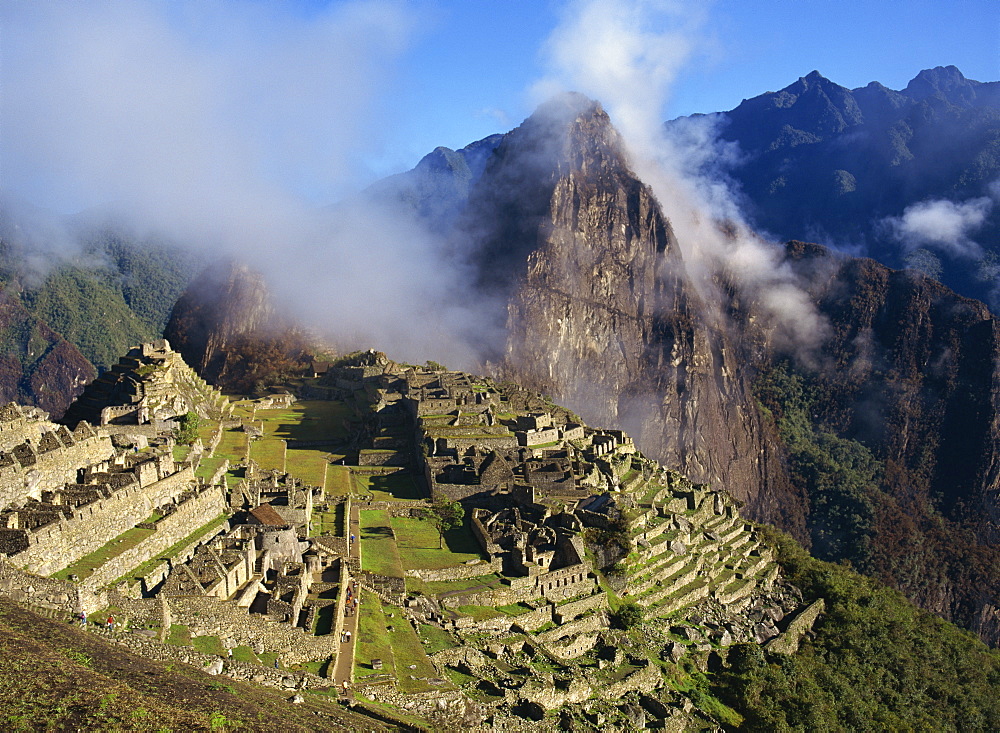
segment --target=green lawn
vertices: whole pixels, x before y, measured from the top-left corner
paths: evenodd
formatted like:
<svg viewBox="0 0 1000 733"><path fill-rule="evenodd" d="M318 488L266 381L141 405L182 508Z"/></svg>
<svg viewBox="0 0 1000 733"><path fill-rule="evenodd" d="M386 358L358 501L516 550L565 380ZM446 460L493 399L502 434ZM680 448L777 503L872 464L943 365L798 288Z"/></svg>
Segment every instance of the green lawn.
<svg viewBox="0 0 1000 733"><path fill-rule="evenodd" d="M318 511L313 511L312 522L312 532L313 536L343 536L342 532L344 508L344 503L338 503L329 511L324 512Z"/></svg>
<svg viewBox="0 0 1000 733"><path fill-rule="evenodd" d="M218 455L212 455L214 456L204 457L195 473L197 477L209 479L222 464L225 458Z"/></svg>
<svg viewBox="0 0 1000 733"><path fill-rule="evenodd" d="M232 660L237 661L256 664L261 664L259 659L251 647L242 645L233 648Z"/></svg>
<svg viewBox="0 0 1000 733"><path fill-rule="evenodd" d="M366 475L355 473L352 476L354 483L355 493L362 494L372 494L374 501L412 500L424 498L424 493L411 476L403 471L386 475Z"/></svg>
<svg viewBox="0 0 1000 733"><path fill-rule="evenodd" d="M455 528L445 533L443 549L439 549L440 540L438 532L433 523L427 519L401 518L391 518L392 527L396 533L397 545L405 569L437 569L456 566L475 559L485 559L471 530L468 518L462 527Z"/></svg>
<svg viewBox="0 0 1000 733"><path fill-rule="evenodd" d="M439 627L427 624L421 624L419 628L419 634L426 652L431 654L458 646L458 645L445 630Z"/></svg>
<svg viewBox="0 0 1000 733"><path fill-rule="evenodd" d="M184 625L173 624L170 628L166 641L169 644L180 646L191 646L192 640L188 627Z"/></svg>
<svg viewBox="0 0 1000 733"><path fill-rule="evenodd" d="M246 453L246 434L239 430L231 429L223 432L222 437L214 455L220 457L228 458L232 464L244 460Z"/></svg>
<svg viewBox="0 0 1000 733"><path fill-rule="evenodd" d="M284 458L285 456L285 445L281 440L272 438L261 438L251 441L250 458L256 462L262 469L267 470L275 469L281 471L285 470Z"/></svg>
<svg viewBox="0 0 1000 733"><path fill-rule="evenodd" d="M348 466L330 464L328 469L327 480L327 495L332 497L347 496L351 494L352 484L352 477L351 470Z"/></svg>
<svg viewBox="0 0 1000 733"><path fill-rule="evenodd" d="M392 535L389 513L383 510L361 510L360 515L361 539L361 561L362 569L379 574L394 577L403 577L403 570L395 540Z"/></svg>
<svg viewBox="0 0 1000 733"><path fill-rule="evenodd" d="M311 441L322 440L341 441L350 435L344 421L349 422L355 418L354 411L343 402L319 400L320 401L298 401L289 408L256 411L257 420L265 420L265 435L297 441Z"/></svg>
<svg viewBox="0 0 1000 733"><path fill-rule="evenodd" d="M355 653L355 674L358 679L368 675L392 672L394 668L393 648L390 641L380 600L373 593L362 593L358 619L358 635ZM371 664L372 659L381 659L383 663L383 670L373 670Z"/></svg>
<svg viewBox="0 0 1000 733"><path fill-rule="evenodd" d="M468 591L483 586L490 588L500 588L503 584L499 575L493 573L482 576L452 581L422 581L416 578L406 578L407 592L419 592L433 596L446 593Z"/></svg>
<svg viewBox="0 0 1000 733"><path fill-rule="evenodd" d="M70 574L77 574L82 581L109 560L136 546L156 532L152 529L145 529L133 527L107 543L51 576L56 579L67 580Z"/></svg>
<svg viewBox="0 0 1000 733"><path fill-rule="evenodd" d="M224 657L226 656L225 650L218 636L198 636L192 638L191 642L194 649L203 653L211 654Z"/></svg>
<svg viewBox="0 0 1000 733"><path fill-rule="evenodd" d="M323 487L328 465L327 452L321 449L288 449L287 454L287 471L308 485Z"/></svg>
<svg viewBox="0 0 1000 733"><path fill-rule="evenodd" d="M393 614L393 618L386 618L387 632L392 649L398 685L401 690L408 693L423 692L433 688L423 678L435 678L437 673L427 656L419 638L411 625L397 607L383 608L383 614ZM410 679L411 676L418 679Z"/></svg>

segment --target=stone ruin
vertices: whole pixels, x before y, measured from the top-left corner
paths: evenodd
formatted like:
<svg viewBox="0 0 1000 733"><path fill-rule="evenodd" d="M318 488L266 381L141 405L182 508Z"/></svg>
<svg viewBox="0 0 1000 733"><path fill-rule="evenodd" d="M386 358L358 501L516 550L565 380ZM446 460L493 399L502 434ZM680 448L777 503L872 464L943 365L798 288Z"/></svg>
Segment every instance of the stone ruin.
<svg viewBox="0 0 1000 733"><path fill-rule="evenodd" d="M401 699L386 685L366 687L363 694L431 716L442 702L487 725L517 726L557 708L612 711L622 703L646 710L631 717L665 724L672 714L658 667L645 656L623 651L624 637L615 629L606 587L660 620L649 642L662 658L675 661L691 651L715 651L744 640L771 644L775 650L793 650L820 610L801 608L801 598L782 581L772 553L727 494L694 484L642 456L625 432L585 427L575 416L525 392L455 372L400 367L375 355L364 364L327 369L323 389L362 394L372 413L362 421L369 454L397 454L405 459L374 464L373 471L407 470L415 464L431 499L459 500L465 507L484 559L452 568L406 571L407 578L446 583L493 574L499 581L438 595L407 593L407 580L362 571L344 537L309 537L310 517L323 494L288 475L247 462L245 477L229 491L195 481L191 465L173 465L169 442L141 452L113 443L106 429L80 422L75 431L48 423L40 413L11 406L0 410L0 493L0 541L10 560L0 564L0 591L34 602L70 609L95 608L112 596L139 618L169 608L173 620L254 649L278 651L287 662L337 658L345 610L343 589L352 584L400 609L402 619L418 628L425 623L447 631L455 646L429 656L443 681L454 670L490 694L470 708L468 695L451 691ZM127 529L147 524L156 539L93 581L72 582L29 576L11 566L22 564L50 575ZM156 414L147 387L125 375L171 368L162 343L131 353L114 383L133 396L136 419ZM111 582L221 513L234 516L129 587ZM421 502L384 502L384 508L408 517L423 511ZM319 613L334 606L328 635L310 634ZM467 608L505 609L480 619L462 611ZM38 557L56 558L46 565L32 565L36 546ZM779 630L783 619L797 613L787 632ZM243 674L238 665L224 664L230 674ZM110 423L127 417L104 412Z"/></svg>
<svg viewBox="0 0 1000 733"><path fill-rule="evenodd" d="M172 420L191 411L198 413L201 417L220 416L229 409L228 400L210 386L185 364L180 354L172 350L165 338L134 347L110 369L86 386L85 390L70 406L63 418L65 424L74 425L81 421L102 426L149 426L155 431L173 428Z"/></svg>

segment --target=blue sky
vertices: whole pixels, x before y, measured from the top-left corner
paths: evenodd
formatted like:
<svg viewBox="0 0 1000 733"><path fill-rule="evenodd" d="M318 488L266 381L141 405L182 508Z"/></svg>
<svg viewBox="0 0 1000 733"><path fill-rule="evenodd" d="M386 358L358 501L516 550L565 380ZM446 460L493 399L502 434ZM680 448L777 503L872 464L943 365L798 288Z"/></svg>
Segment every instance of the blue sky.
<svg viewBox="0 0 1000 733"><path fill-rule="evenodd" d="M921 69L954 63L970 78L987 81L1000 79L1000 3L996 0L880 2L812 0L683 2L679 0L243 0L93 0L86 2L0 0L0 186L29 200L62 212L135 196L152 205L174 201L178 208L235 209L262 197L288 196L319 204L335 200L378 177L406 169L439 144L454 148L515 126L540 102L539 83L578 85L574 64L590 54L585 43L570 48L561 66L553 61L553 36L570 34L584 8L610 9L636 21L630 31L667 67L647 87L660 118L730 109L747 97L782 88L814 69L850 88L876 80L898 90Z"/></svg>
<svg viewBox="0 0 1000 733"><path fill-rule="evenodd" d="M694 4L708 9L696 35L698 47L680 73L663 111L664 118L732 109L745 98L781 88L816 69L835 82L853 88L875 80L899 90L921 69L953 63L968 77L982 81L1000 80L1000 2L989 0L859 2L855 0L780 0L776 2L720 0ZM462 0L427 4L423 33L407 56L404 124L408 129L398 150L411 146L411 157L438 144L455 147L518 123L532 110L533 100L526 90L546 72L542 48L563 13L572 11L572 2Z"/></svg>

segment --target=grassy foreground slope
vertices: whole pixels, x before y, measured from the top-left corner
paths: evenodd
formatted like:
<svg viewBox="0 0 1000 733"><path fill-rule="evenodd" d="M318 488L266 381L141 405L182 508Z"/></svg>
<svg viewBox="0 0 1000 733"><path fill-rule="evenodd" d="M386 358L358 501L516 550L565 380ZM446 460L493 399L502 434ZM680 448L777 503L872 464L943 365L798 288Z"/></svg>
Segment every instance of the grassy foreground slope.
<svg viewBox="0 0 1000 733"><path fill-rule="evenodd" d="M727 669L713 678L712 691L746 718L741 729L762 731L825 730L995 731L1000 724L1000 652L989 648L974 635L914 606L900 593L838 564L823 562L808 555L793 539L767 528L768 542L778 549L778 559L790 581L800 588L806 601L825 598L826 613L815 626L813 638L804 641L796 655L771 654L757 645L741 644L729 649Z"/></svg>
<svg viewBox="0 0 1000 733"><path fill-rule="evenodd" d="M182 663L162 664L138 657L102 638L100 634L38 616L0 597L0 729L7 731L31 730L146 731L301 731L382 730L387 728L371 718L354 715L323 695L305 693L305 702L296 705L287 700L293 693L243 684L224 677L213 677Z"/></svg>

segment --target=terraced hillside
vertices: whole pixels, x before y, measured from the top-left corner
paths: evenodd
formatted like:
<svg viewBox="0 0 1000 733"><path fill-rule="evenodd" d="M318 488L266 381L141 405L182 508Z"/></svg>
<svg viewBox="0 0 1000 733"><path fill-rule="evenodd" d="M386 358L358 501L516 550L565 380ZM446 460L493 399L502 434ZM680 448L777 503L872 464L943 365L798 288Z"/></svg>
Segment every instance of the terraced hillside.
<svg viewBox="0 0 1000 733"><path fill-rule="evenodd" d="M168 722L156 728L268 729L270 718L242 703L255 695L286 716L292 729L389 728L444 730L688 730L850 727L854 718L913 725L931 718L970 722L963 730L990 729L1000 710L983 691L1000 680L1000 659L976 641L896 600L880 597L845 569L816 563L771 530L746 522L725 490L692 482L642 455L626 433L584 426L575 415L518 386L445 370L396 364L373 351L337 363L321 377L298 380L268 397L223 403L216 394L192 446L172 446L170 420L145 449L136 430L155 432L157 424L83 427L125 466L145 466L153 446L161 464L175 463L193 487L175 503L115 525L114 537L88 537L97 550L45 578L0 560L0 595L16 598L51 617L42 645L22 644L41 660L47 643L69 656L72 672L98 692L80 692L55 663L39 666L53 696L28 694L21 679L2 684L26 703L10 711L7 723L27 729L47 715L65 725L143 729L154 718ZM932 689L895 703L915 684L906 649L935 660L935 684L952 690L964 711L940 710ZM848 643L858 668L884 679L881 697L843 694L844 679L858 675L821 651ZM116 668L139 680L181 673L177 707L143 697L149 689L115 677ZM817 709L796 703L811 698L822 678L843 692ZM23 438L25 414L12 409L0 432ZM766 675L781 693L772 706L755 691ZM183 527L186 507L199 496L212 500ZM38 487L47 501L87 487ZM29 665L15 648L0 672ZM70 511L59 526L70 531L87 513ZM79 609L91 612L83 629L70 628ZM913 631L910 640L889 645L879 641ZM873 634L865 644L853 636L855 628ZM18 524L31 507L15 505ZM0 624L17 615L0 609ZM59 708L60 694L76 707Z"/></svg>

